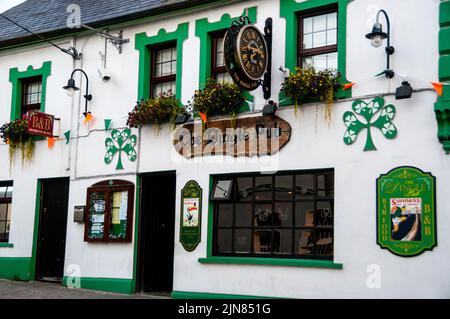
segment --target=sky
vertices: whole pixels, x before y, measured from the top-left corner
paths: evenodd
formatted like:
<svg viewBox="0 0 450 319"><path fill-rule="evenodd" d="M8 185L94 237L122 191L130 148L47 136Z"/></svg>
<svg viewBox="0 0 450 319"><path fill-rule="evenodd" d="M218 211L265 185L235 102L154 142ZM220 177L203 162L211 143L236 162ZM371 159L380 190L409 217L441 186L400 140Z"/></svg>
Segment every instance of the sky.
<svg viewBox="0 0 450 319"><path fill-rule="evenodd" d="M0 0L0 13L2 13L7 10L14 6L19 4L25 1L26 0Z"/></svg>

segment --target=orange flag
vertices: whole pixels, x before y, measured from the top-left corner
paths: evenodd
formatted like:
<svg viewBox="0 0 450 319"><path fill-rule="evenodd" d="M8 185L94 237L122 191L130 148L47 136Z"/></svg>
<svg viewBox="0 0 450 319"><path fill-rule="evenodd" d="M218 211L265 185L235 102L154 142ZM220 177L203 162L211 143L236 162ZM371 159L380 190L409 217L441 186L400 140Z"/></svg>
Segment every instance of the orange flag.
<svg viewBox="0 0 450 319"><path fill-rule="evenodd" d="M352 82L350 83L348 83L343 86L343 90L347 90L353 87L356 83Z"/></svg>
<svg viewBox="0 0 450 319"><path fill-rule="evenodd" d="M207 113L205 113L199 112L199 114L204 124L205 123L207 122Z"/></svg>
<svg viewBox="0 0 450 319"><path fill-rule="evenodd" d="M85 114L85 118L83 122L85 124L86 124L92 121L93 117L91 113L89 112Z"/></svg>
<svg viewBox="0 0 450 319"><path fill-rule="evenodd" d="M56 139L52 137L49 137L47 141L48 143L48 149L51 149L49 150L53 149L53 148L55 144Z"/></svg>
<svg viewBox="0 0 450 319"><path fill-rule="evenodd" d="M10 144L10 140L8 138L6 141L7 146L8 145Z"/></svg>
<svg viewBox="0 0 450 319"><path fill-rule="evenodd" d="M431 83L433 86L435 90L439 96L442 96L443 92L443 83L437 82L431 82Z"/></svg>

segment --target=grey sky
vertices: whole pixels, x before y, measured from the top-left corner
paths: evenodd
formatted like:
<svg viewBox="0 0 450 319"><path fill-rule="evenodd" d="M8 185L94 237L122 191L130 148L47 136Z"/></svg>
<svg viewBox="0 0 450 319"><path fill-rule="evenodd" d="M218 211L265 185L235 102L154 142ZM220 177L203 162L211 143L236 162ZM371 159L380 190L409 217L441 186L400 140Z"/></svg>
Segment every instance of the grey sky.
<svg viewBox="0 0 450 319"><path fill-rule="evenodd" d="M26 0L0 0L0 13L2 13L7 10L14 6L19 4L25 1Z"/></svg>

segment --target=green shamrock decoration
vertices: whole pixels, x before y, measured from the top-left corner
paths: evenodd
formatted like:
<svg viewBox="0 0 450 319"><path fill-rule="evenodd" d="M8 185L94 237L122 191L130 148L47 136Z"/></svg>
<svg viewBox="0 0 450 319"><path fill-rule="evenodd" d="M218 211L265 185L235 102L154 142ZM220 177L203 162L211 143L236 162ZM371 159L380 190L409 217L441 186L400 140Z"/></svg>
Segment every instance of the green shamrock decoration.
<svg viewBox="0 0 450 319"><path fill-rule="evenodd" d="M123 170L124 168L122 162L122 152L125 152L128 158L132 162L136 162L137 154L134 148L136 146L137 140L136 135L131 135L131 129L126 129L121 132L117 130L113 130L111 133L111 137L106 138L105 144L107 151L104 160L107 165L111 164L116 154L119 153L119 158L116 170Z"/></svg>
<svg viewBox="0 0 450 319"><path fill-rule="evenodd" d="M393 105L385 105L385 101L383 97L378 97L367 103L361 100L357 100L354 102L352 107L354 112L346 112L343 117L347 130L344 136L344 141L346 145L352 145L356 140L358 135L363 129L367 128L367 137L364 151L372 151L377 150L373 142L371 131L371 127L377 127L387 139L394 139L397 135L397 128L392 122L397 111ZM366 124L359 120L356 115L362 116L366 120ZM375 121L372 121L376 114L380 115Z"/></svg>

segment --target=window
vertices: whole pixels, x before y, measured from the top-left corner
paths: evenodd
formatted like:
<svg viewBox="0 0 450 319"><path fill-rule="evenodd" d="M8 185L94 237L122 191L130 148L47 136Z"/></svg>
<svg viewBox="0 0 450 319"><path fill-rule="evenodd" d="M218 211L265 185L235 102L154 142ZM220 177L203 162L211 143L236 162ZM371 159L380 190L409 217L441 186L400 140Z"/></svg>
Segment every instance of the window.
<svg viewBox="0 0 450 319"><path fill-rule="evenodd" d="M233 82L233 81L227 70L225 63L224 52L224 41L225 31L220 31L220 32L212 34L212 39L211 66L211 78L219 83L229 82Z"/></svg>
<svg viewBox="0 0 450 319"><path fill-rule="evenodd" d="M176 43L168 43L170 44L161 45L157 46L152 49L152 63L151 82L151 86L150 91L153 98L159 95L159 94L172 92L175 96L176 92L176 84L177 62L177 50Z"/></svg>
<svg viewBox="0 0 450 319"><path fill-rule="evenodd" d="M337 8L330 9L312 13L302 13L299 17L299 38L298 61L298 65L302 67L313 67L317 70L323 70L327 69L334 70L338 70L338 44L337 40L338 30L337 24L338 18Z"/></svg>
<svg viewBox="0 0 450 319"><path fill-rule="evenodd" d="M25 115L29 111L41 111L42 91L42 77L34 77L32 78L27 78L22 80L22 97L21 116Z"/></svg>
<svg viewBox="0 0 450 319"><path fill-rule="evenodd" d="M0 242L7 243L9 242L9 238L11 218L12 206L13 182L0 182Z"/></svg>
<svg viewBox="0 0 450 319"><path fill-rule="evenodd" d="M333 260L334 192L334 170L309 172L284 172L274 175L253 175L218 176L214 178L212 194L219 194L221 190L216 188L225 185L232 185L232 193L229 200L218 199L213 201L214 205L214 232L213 255L218 256L250 257L295 258Z"/></svg>
<svg viewBox="0 0 450 319"><path fill-rule="evenodd" d="M134 185L129 182L117 180L113 180L96 184L88 189L87 194L87 198L85 222L85 241L90 242L131 242L131 236L134 193Z"/></svg>

